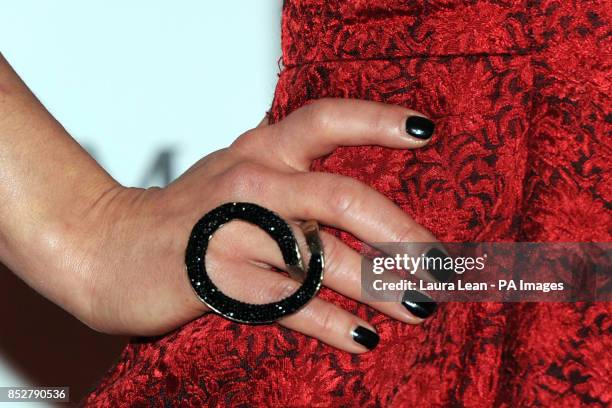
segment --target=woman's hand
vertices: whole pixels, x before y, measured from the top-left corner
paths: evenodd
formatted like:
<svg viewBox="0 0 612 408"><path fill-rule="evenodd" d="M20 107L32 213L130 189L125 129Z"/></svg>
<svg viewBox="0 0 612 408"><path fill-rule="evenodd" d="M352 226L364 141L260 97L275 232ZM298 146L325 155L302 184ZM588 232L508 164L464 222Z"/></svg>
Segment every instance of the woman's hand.
<svg viewBox="0 0 612 408"><path fill-rule="evenodd" d="M337 146L360 145L380 145L395 148L417 148L428 142L406 133L406 119L418 114L399 107L364 101L331 99L317 101L295 112L277 125L263 124L239 137L230 147L207 156L165 189L140 190L117 187L107 191L97 200L66 244L90 286L91 302L85 321L93 327L106 332L147 335L164 333L201 315L206 309L193 292L185 272L184 255L188 237L195 222L204 214L222 203L238 201L254 202L277 212L298 231L300 221L311 219L345 230L367 242L435 242L434 237L386 198L372 189L348 177L308 171L312 160L330 153ZM229 296L252 303L277 301L295 291L299 283L270 269L270 265L281 269L285 266L276 244L261 230L243 222L233 222L223 227L214 237L207 254L207 268L213 279ZM365 351L366 347L354 341L353 334L359 326L375 331L368 323L329 302L316 298L297 313L281 320L280 324L351 352ZM359 299L361 292L360 255L332 236L321 232L326 259L324 285L348 297ZM372 304L378 310L407 323L418 323L422 321L398 301ZM375 338L361 329L356 332L372 339L356 339L371 346Z"/></svg>
<svg viewBox="0 0 612 408"><path fill-rule="evenodd" d="M3 166L0 200L0 260L38 291L92 327L107 333L157 336L201 316L207 309L191 288L184 265L185 250L192 227L204 214L221 204L234 201L253 202L273 210L290 223L300 239L299 222L312 219L349 232L365 242L435 242L435 238L389 200L360 182L340 175L309 172L310 162L333 151L338 146L377 145L400 149L419 148L428 142L434 125L415 112L396 106L356 100L319 100L296 111L278 124L268 125L266 121L239 137L229 148L208 155L165 189L144 189L124 188L110 178L57 124L0 58L0 155ZM257 227L238 221L226 225L216 233L207 252L207 268L214 282L229 296L252 303L274 302L296 290L299 283L271 269L285 267L275 242ZM278 323L347 351L358 353L373 347L378 339L371 325L346 311L317 297L299 311ZM321 232L326 261L324 285L348 297L361 298L360 255L332 236ZM371 306L405 323L420 323L434 307L400 299L396 302L376 302Z"/></svg>

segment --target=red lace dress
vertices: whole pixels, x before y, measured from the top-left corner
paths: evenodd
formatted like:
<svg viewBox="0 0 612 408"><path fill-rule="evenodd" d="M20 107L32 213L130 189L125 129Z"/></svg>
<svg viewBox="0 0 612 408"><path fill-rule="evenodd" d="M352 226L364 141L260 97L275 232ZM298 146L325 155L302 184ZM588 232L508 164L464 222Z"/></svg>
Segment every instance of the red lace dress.
<svg viewBox="0 0 612 408"><path fill-rule="evenodd" d="M357 178L387 195L440 239L448 241L610 241L612 221L610 67L612 51L610 36L612 6L604 1L402 0L289 0L283 6L282 41L283 65L270 114L275 122L308 101L323 97L362 98L406 106L428 114L437 123L436 134L428 147L414 151L366 147L340 149L314 166L318 170L340 173ZM121 357L85 402L94 406L396 406L402 407L453 406L485 407L492 406L612 406L612 323L610 303L575 304L545 303L450 303L441 305L434 317L419 327L403 324L324 289L320 295L373 322L382 338L375 351L355 356L274 325L257 327L233 324L211 313L162 338L136 340L127 346ZM360 244L348 234L335 232L357 250Z"/></svg>

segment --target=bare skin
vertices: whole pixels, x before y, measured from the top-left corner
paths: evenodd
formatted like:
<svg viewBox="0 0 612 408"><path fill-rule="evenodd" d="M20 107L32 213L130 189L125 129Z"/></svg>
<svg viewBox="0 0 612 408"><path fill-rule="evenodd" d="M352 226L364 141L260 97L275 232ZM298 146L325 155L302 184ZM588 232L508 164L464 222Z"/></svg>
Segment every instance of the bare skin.
<svg viewBox="0 0 612 408"><path fill-rule="evenodd" d="M266 120L241 136L229 147L206 156L166 188L140 189L121 186L94 161L36 99L0 55L0 260L34 289L97 331L133 335L159 335L178 327L208 311L191 290L184 267L184 253L191 228L202 215L221 204L234 201L254 202L276 211L298 231L300 221L311 219L349 232L366 242L435 242L435 237L382 195L349 177L308 171L312 161L342 146L379 145L400 150L423 147L428 141L410 137L405 130L406 117L421 114L398 106L355 100L323 99L299 109L277 124L268 125ZM284 268L277 246L261 230L237 221L221 229L211 243L206 262L214 280L224 280L228 294L255 303L276 300L294 290L300 283L270 270L270 266ZM297 313L280 320L280 324L352 353L368 351L353 340L350 333L359 325L374 330L370 324L331 303L315 298ZM350 298L360 298L360 255L334 237L322 232L326 261L324 285ZM370 305L382 312L403 322L417 324L422 322L399 303L381 302ZM258 279L243 280L257 272Z"/></svg>

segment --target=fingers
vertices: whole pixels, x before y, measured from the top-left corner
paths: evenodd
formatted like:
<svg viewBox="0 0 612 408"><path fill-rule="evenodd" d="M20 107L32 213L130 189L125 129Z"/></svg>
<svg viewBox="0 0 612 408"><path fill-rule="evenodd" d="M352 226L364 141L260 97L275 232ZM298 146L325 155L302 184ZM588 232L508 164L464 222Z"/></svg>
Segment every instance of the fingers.
<svg viewBox="0 0 612 408"><path fill-rule="evenodd" d="M225 195L237 201L253 201L279 212L285 219L298 221L312 219L351 233L366 243L393 242L436 242L435 237L384 196L363 184L346 177L321 173L306 173L312 161L331 152L338 146L377 145L392 148L417 148L427 144L433 134L434 124L421 114L401 107L366 101L325 99L315 102L296 111L277 124L268 125L266 117L255 129L244 134L231 146L238 154L236 164L230 171L222 173ZM316 297L299 312L281 320L282 325L319 339L331 345L350 352L362 352L374 347L379 338L370 325L346 311ZM276 301L294 292L300 284L287 277L264 268L265 264L285 268L276 245L262 243L262 239L252 239L255 262L247 263L248 255L243 251L232 251L235 267L249 274L228 287L228 296L252 303L263 303ZM326 259L324 285L348 297L360 300L362 292L361 271L361 256L333 236L322 233ZM422 297L401 295L390 302L368 302L369 305L392 317L408 323L420 323L434 311L435 304L422 308ZM278 172L279 167L270 166L279 162L282 169L293 168L301 172Z"/></svg>
<svg viewBox="0 0 612 408"><path fill-rule="evenodd" d="M293 112L280 122L273 125L259 126L239 137L231 146L236 150L252 155L256 153L262 157L270 164L280 161L295 169L306 171L313 160L330 153L339 146L375 145L400 149L410 149L422 147L427 144L434 132L434 123L420 113L398 106L369 101L349 99L320 99ZM268 124L264 118L263 124Z"/></svg>
<svg viewBox="0 0 612 408"><path fill-rule="evenodd" d="M447 257L443 247L431 232L416 222L392 201L367 185L345 176L323 173L312 172L281 176L288 181L277 184L284 187L285 194L276 196L278 206L283 204L285 213L291 219L305 220L314 219L326 225L333 226L354 235L363 242L391 255L404 254L438 259ZM421 277L445 282L453 271L432 267L425 271L420 269L416 272Z"/></svg>
<svg viewBox="0 0 612 408"><path fill-rule="evenodd" d="M339 146L375 145L400 149L418 148L427 144L433 134L434 124L422 114L399 106L369 101L346 99L322 99L298 109L276 125L275 139L278 155L297 168L307 170L313 160L330 153Z"/></svg>
<svg viewBox="0 0 612 408"><path fill-rule="evenodd" d="M362 353L374 349L379 341L379 336L371 325L354 315L335 305L316 297L296 313L281 319L279 323L288 328L318 339L334 347L353 353Z"/></svg>
<svg viewBox="0 0 612 408"><path fill-rule="evenodd" d="M371 282L367 282L367 278L379 275L365 275L366 282L362 282L361 265L362 259L361 255L333 236L323 231L320 231L325 257L324 285L343 295L366 304L394 318L409 324L420 324L435 311L435 304L430 300L421 301L412 298L410 293L406 294L396 291L373 292ZM213 269L221 269L221 264L216 264L215 259L226 259L225 263L236 264L232 269L232 274L215 277L214 270L211 274L214 280L220 280L227 290L244 294L242 287L245 281L251 281L253 278L245 273L240 263L251 263L251 266L265 266L270 265L282 270L287 269L278 247L263 230L241 221L237 221L218 231L217 236L211 241L209 264ZM303 233L298 225L292 223L292 228L303 255L309 254ZM384 277L384 282L400 282L400 277L390 272ZM278 300L279 295L274 299L264 299L256 294L247 300L257 302Z"/></svg>
<svg viewBox="0 0 612 408"><path fill-rule="evenodd" d="M367 244L387 243L425 243L419 250L429 251L432 247L441 247L435 237L425 228L417 223L390 200L370 187L358 181L345 176L318 172L280 173L265 169L261 166L242 164L218 183L225 187L226 195L237 201L252 201L278 212L287 219L303 221L312 219L326 225L332 226L351 233Z"/></svg>
<svg viewBox="0 0 612 408"><path fill-rule="evenodd" d="M364 290L372 290L368 282L362 281L362 261L367 262L362 256L335 237L321 230L320 235L323 245L325 257L325 269L323 285L345 296L363 302L385 314L406 323L415 324L421 323L435 311L435 304L430 301L426 302L411 301L401 292L384 292L384 296L374 294L370 291L370 295L364 300ZM259 262L271 265L279 269L285 269L285 265L280 251L273 245L255 245L254 242L263 242L263 240L250 240L241 251ZM306 254L307 248L297 225L293 229L302 249ZM402 279L398 276L389 274L385 278L385 282L398 282ZM370 301L375 298L380 301Z"/></svg>
<svg viewBox="0 0 612 408"><path fill-rule="evenodd" d="M371 325L347 311L319 298L315 297L310 302L297 312L280 320L279 324L320 340L330 345L352 353L362 353L374 348L380 339ZM259 304L275 302L290 295L298 289L299 283L276 272L240 261L233 261L229 259L218 259L211 262L211 279L227 296L249 303Z"/></svg>
<svg viewBox="0 0 612 408"><path fill-rule="evenodd" d="M284 214L292 219L308 220L313 219L351 233L366 243L409 242L438 242L428 230L417 223L389 199L363 183L341 175L313 172L283 175L277 184L268 190L269 194L276 195L268 198L279 205Z"/></svg>
<svg viewBox="0 0 612 408"><path fill-rule="evenodd" d="M347 176L317 172L280 173L269 170L261 166L249 164L242 164L226 174L224 179L219 181L226 195L237 201L253 201L272 209L291 220L316 220L323 224L333 226L353 234L363 241L368 243L403 242L437 242L434 236L426 229L417 223L390 200L372 188Z"/></svg>
<svg viewBox="0 0 612 408"><path fill-rule="evenodd" d="M373 245L388 254L405 254L416 257L423 255L435 258L443 257L444 253L434 250L441 246L430 232L416 222L388 199L368 186L347 177L323 173L296 173L292 174L264 172L256 166L240 172L243 176L236 176L232 182L224 184L232 186L232 194L239 195L239 200L250 201L257 199L260 204L275 210L288 220L306 220L313 219L351 233L366 243ZM352 299L361 300L360 262L361 256L330 236L323 234L327 238L325 251L327 260L325 285ZM408 323L419 323L434 312L436 303L418 298L404 298L400 292L397 299L387 299L383 302L367 302L373 307L390 316ZM249 240L252 246L249 250L235 250L234 254L249 253L249 257L265 264L270 264L282 269L284 265L275 245L262 245L266 233L260 232L261 238ZM390 280L400 280L396 275L390 275ZM242 240L245 234L237 234ZM425 271L418 270L419 277ZM302 234L295 233L299 240ZM385 243L397 243L394 245L385 245ZM427 272L434 274L436 270Z"/></svg>

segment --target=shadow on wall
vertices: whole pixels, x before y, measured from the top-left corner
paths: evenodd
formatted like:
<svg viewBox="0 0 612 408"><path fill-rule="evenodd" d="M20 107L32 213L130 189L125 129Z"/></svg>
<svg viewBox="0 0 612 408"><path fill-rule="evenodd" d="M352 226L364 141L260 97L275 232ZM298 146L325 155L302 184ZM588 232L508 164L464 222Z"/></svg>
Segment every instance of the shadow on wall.
<svg viewBox="0 0 612 408"><path fill-rule="evenodd" d="M35 386L70 386L71 402L79 402L116 360L127 340L123 338L105 335L95 332L58 307L37 294L0 263L0 319L3 327L0 337L0 356L13 366L18 373Z"/></svg>

